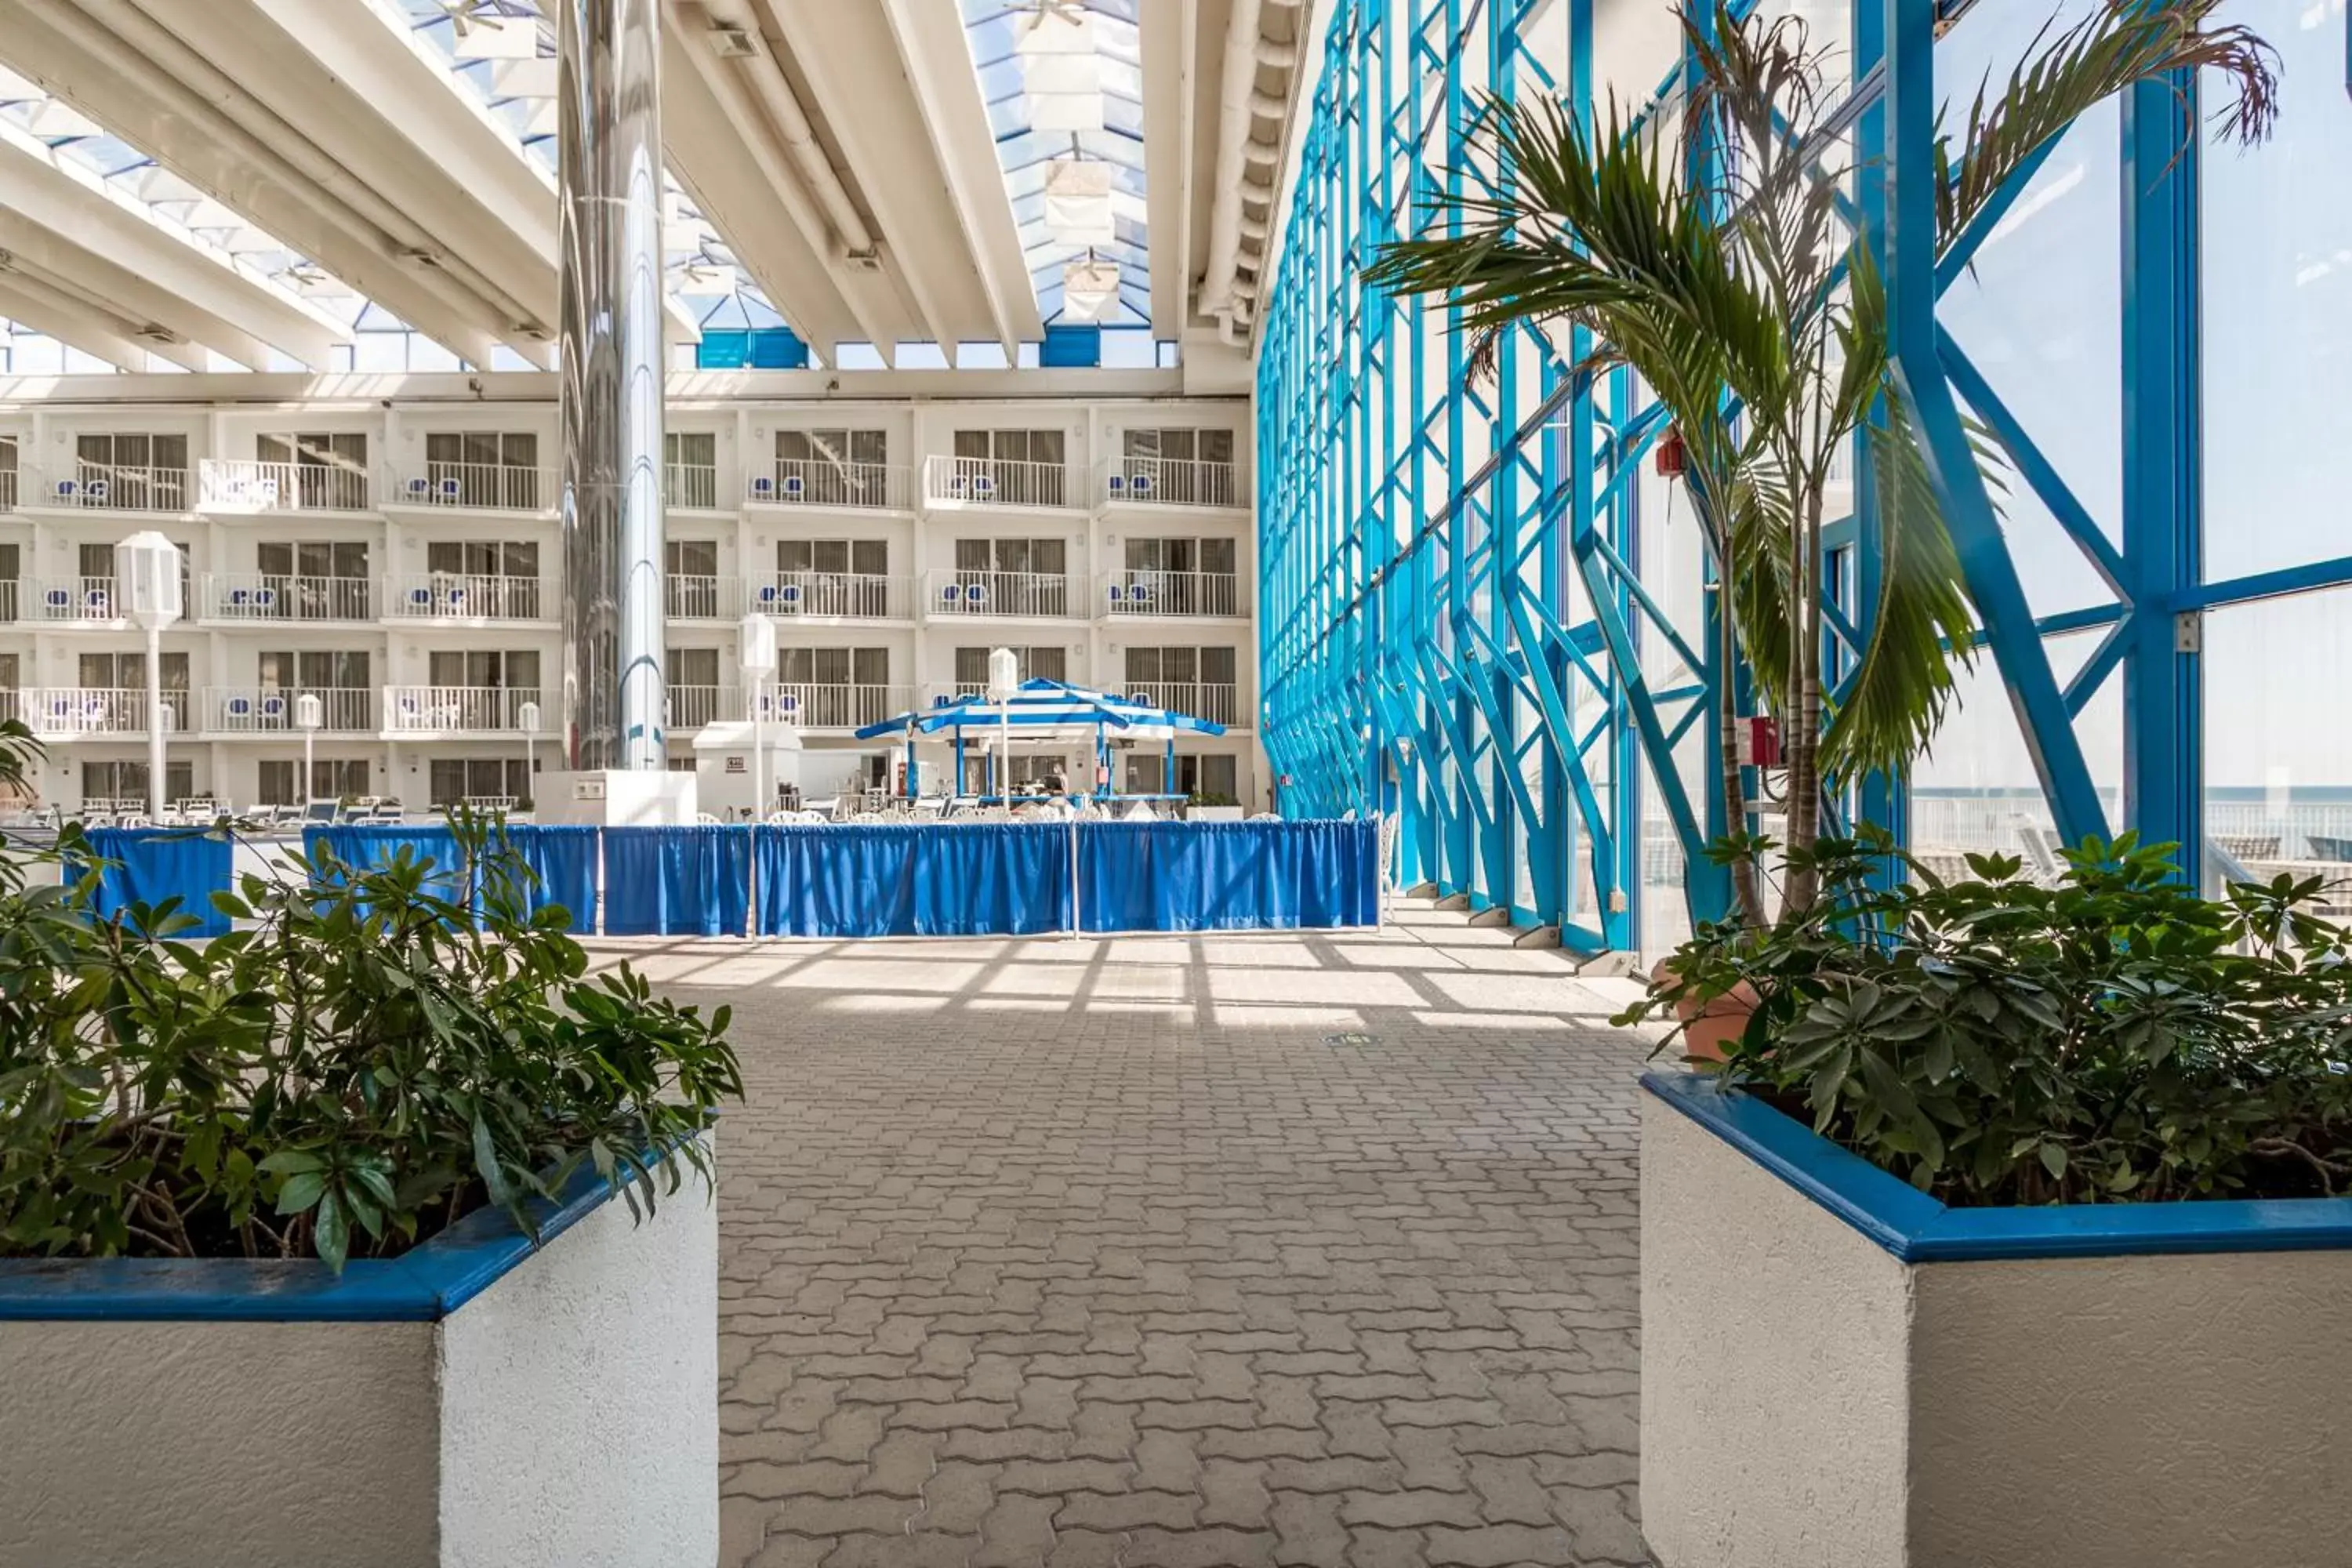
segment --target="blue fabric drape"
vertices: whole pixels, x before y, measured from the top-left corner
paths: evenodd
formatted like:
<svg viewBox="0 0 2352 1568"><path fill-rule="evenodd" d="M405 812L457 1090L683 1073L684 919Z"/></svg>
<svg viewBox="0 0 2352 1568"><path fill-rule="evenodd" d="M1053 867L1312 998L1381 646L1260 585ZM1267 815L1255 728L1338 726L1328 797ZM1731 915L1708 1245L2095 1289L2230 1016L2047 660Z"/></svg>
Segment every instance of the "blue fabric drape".
<svg viewBox="0 0 2352 1568"><path fill-rule="evenodd" d="M716 826L667 827L607 827L603 829L604 928L607 935L742 935L749 917L751 831L748 827Z"/></svg>
<svg viewBox="0 0 2352 1568"><path fill-rule="evenodd" d="M551 906L562 906L570 917L566 929L576 935L593 932L596 921L599 829L593 826L512 825L505 830L509 841L536 879L529 893L529 908L534 911Z"/></svg>
<svg viewBox="0 0 2352 1568"><path fill-rule="evenodd" d="M215 909L210 894L231 888L233 849L226 837L201 829L98 829L87 834L91 853L102 863L93 907L98 918L110 920L135 903L158 905L170 897L181 900L181 912L195 917L201 923L181 936L218 936L230 931L230 921ZM69 879L87 874L89 866L78 864L66 868Z"/></svg>
<svg viewBox="0 0 2352 1568"><path fill-rule="evenodd" d="M764 826L758 830L761 934L813 937L1030 935L1069 929L1069 826L1062 824L958 824Z"/></svg>
<svg viewBox="0 0 2352 1568"><path fill-rule="evenodd" d="M1087 823L1081 826L1079 873L1083 928L1093 932L1329 929L1378 923L1377 824L1368 821L1262 821L1241 823Z"/></svg>
<svg viewBox="0 0 2352 1568"><path fill-rule="evenodd" d="M430 861L433 868L422 885L426 895L457 903L473 905L463 854L454 833L445 826L390 826L341 825L304 828L304 854L316 866L322 847L345 866L360 871L378 870L392 865L404 849L414 861ZM340 883L341 878L331 875L320 880L330 885Z"/></svg>

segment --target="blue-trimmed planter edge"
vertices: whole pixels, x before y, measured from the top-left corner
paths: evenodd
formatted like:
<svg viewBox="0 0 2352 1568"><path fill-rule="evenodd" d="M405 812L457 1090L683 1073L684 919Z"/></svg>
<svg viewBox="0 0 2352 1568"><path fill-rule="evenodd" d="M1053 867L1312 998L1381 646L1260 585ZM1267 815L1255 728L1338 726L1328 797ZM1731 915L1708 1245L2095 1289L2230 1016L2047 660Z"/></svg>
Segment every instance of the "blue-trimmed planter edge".
<svg viewBox="0 0 2352 1568"><path fill-rule="evenodd" d="M585 1165L565 1185L557 1202L533 1201L541 1229L536 1244L500 1205L488 1205L397 1258L352 1259L339 1275L316 1258L0 1258L0 1321L253 1321L436 1322L446 1319L609 1201L620 1199L620 1190ZM689 1178L664 1201L716 1201ZM669 1161L679 1157L674 1151L654 1163L657 1182Z"/></svg>
<svg viewBox="0 0 2352 1568"><path fill-rule="evenodd" d="M1640 1080L1645 1091L1693 1121L1905 1264L2073 1258L2141 1255L2352 1249L2352 1197L1963 1208L1950 1208L1756 1098L1727 1088L1711 1074L1651 1072Z"/></svg>

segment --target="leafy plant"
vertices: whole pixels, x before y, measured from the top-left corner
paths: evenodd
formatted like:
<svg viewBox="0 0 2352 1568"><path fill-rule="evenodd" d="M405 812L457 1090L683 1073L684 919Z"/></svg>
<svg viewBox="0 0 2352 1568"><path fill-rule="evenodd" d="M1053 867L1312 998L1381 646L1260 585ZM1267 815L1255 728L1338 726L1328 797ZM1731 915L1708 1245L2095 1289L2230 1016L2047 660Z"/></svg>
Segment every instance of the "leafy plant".
<svg viewBox="0 0 2352 1568"><path fill-rule="evenodd" d="M1448 295L1484 365L1504 332L1559 327L1591 333L1580 369L1629 365L1669 412L1689 495L1726 593L1716 663L1727 672L1745 662L1780 728L1789 827L1784 901L1803 910L1819 893L1803 851L1822 832L1830 780L1901 767L1929 742L1973 646L1974 628L1958 559L1890 356L1886 300L1869 233L1851 229L1840 209L1852 174L1826 58L1797 18L1690 5L1680 15L1695 73L1678 144L1706 155L1667 157L1655 127L1636 131L1613 100L1593 125L1550 98L1483 100L1470 127L1460 195L1436 197L1421 237L1385 246L1365 280L1396 293ZM2277 106L2272 50L2246 28L2213 23L2220 0L2113 0L2023 60L1996 99L1980 88L1957 135L1937 127L1937 261L1947 264L2000 192L2085 110L2123 89L2176 70L2209 69L2234 96L2217 119L2221 132L2251 142L2267 134ZM1884 581L1841 692L1824 687L1823 534L1828 490L1862 430L1879 479L1861 515L1880 541ZM1717 783L1728 821L1744 821L1735 680L1715 682L1723 766ZM1752 925L1767 919L1759 868L1730 862L1738 911Z"/></svg>
<svg viewBox="0 0 2352 1568"><path fill-rule="evenodd" d="M1674 975L1619 1019L1628 1023L1696 1008L1748 986L1756 1010L1720 1068L1726 1079L1811 1121L1817 1131L1953 1205L2335 1194L2352 1182L2352 932L2307 912L2321 879L2240 885L2212 901L2177 880L2167 846L2090 843L2065 853L2063 879L2046 888L2023 878L2014 857L1969 856L1974 879L1948 883L1877 836L1820 840L1807 853L1827 892L1821 903L1763 930L1711 923L1675 954ZM1910 872L1906 884L1887 891L1870 880L1890 854Z"/></svg>
<svg viewBox="0 0 2352 1568"><path fill-rule="evenodd" d="M529 871L494 823L458 818L462 874L410 857L368 870L321 858L281 880L249 875L216 902L235 919L259 922L199 945L182 939L195 921L173 900L101 921L92 915L93 876L68 887L30 885L32 863L87 857L87 843L69 827L54 853L0 855L0 1254L294 1257L311 1253L340 1268L348 1257L391 1257L488 1204L536 1236L539 1207L589 1166L646 1213L689 1170L711 1183L707 1147L695 1137L718 1105L742 1093L724 1006L708 1017L659 997L627 966L593 977L560 908L530 910ZM32 744L17 725L0 730L0 778Z"/></svg>
<svg viewBox="0 0 2352 1568"><path fill-rule="evenodd" d="M1207 807L1232 807L1240 805L1238 798L1228 793L1210 791L1193 792L1187 798L1187 804L1192 806Z"/></svg>

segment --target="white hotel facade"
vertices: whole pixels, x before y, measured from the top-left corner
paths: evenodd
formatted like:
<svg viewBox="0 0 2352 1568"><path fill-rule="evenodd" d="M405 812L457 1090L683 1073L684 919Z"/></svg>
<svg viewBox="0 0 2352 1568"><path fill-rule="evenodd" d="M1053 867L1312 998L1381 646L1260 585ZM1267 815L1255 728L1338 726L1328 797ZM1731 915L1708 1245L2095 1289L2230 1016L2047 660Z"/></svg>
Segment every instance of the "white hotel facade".
<svg viewBox="0 0 2352 1568"><path fill-rule="evenodd" d="M233 807L354 794L398 798L409 810L530 796L530 767L556 768L562 554L555 388L550 376L110 375L0 381L0 713L23 719L46 745L38 797L70 809L146 794L144 637L121 616L111 552L130 533L159 530L185 552L187 617L163 636L170 799L205 795ZM1268 792L1256 740L1256 580L1247 399L1172 395L1165 372L1023 372L1023 396L975 396L971 374L681 373L671 377L666 455L670 763L688 767L701 726L751 716L736 649L741 616L766 609L780 628L774 715L802 729L806 788L895 784L898 745L855 740L854 729L979 686L991 648L1014 647L1024 672L1129 694L1229 726L1180 744L1172 779L1156 746L1117 755L1119 788L1227 795L1261 808ZM1016 758L1016 771L1092 777L1084 749ZM321 699L311 778L304 780L296 698ZM842 382L887 383L889 395L843 395Z"/></svg>

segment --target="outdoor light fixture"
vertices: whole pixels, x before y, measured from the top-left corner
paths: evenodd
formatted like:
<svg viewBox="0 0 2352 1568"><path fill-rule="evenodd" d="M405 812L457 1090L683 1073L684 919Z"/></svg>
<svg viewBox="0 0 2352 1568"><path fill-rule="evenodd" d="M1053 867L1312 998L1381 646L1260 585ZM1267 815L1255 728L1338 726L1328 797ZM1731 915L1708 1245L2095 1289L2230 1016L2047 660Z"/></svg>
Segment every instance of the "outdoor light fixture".
<svg viewBox="0 0 2352 1568"><path fill-rule="evenodd" d="M294 705L294 721L303 733L303 773L301 789L302 803L307 803L315 790L314 749L315 733L323 724L323 706L321 699L315 693L305 692L297 696Z"/></svg>
<svg viewBox="0 0 2352 1568"><path fill-rule="evenodd" d="M541 726L542 715L540 705L534 701L525 701L517 710L517 721L525 733L527 785L535 800L535 736Z"/></svg>
<svg viewBox="0 0 2352 1568"><path fill-rule="evenodd" d="M1073 246L1108 245L1117 238L1111 198L1113 166L1107 162L1064 158L1047 164L1044 195L1045 227L1056 238Z"/></svg>
<svg viewBox="0 0 2352 1568"><path fill-rule="evenodd" d="M115 546L116 574L121 607L127 610L130 619L146 632L149 758L149 804L152 816L160 817L164 799L167 721L162 692L161 637L163 630L181 619L184 610L180 551L160 532L142 531Z"/></svg>
<svg viewBox="0 0 2352 1568"><path fill-rule="evenodd" d="M1118 309L1120 272L1118 263L1097 259L1091 254L1084 260L1071 262L1065 268L1062 320L1072 324L1095 324L1108 319Z"/></svg>
<svg viewBox="0 0 2352 1568"><path fill-rule="evenodd" d="M755 611L744 616L739 630L739 665L750 684L753 749L753 820L765 820L769 797L765 772L763 714L765 689L779 665L775 623L766 614Z"/></svg>

